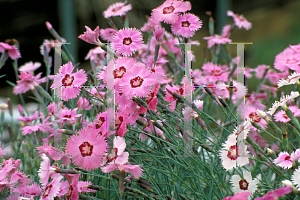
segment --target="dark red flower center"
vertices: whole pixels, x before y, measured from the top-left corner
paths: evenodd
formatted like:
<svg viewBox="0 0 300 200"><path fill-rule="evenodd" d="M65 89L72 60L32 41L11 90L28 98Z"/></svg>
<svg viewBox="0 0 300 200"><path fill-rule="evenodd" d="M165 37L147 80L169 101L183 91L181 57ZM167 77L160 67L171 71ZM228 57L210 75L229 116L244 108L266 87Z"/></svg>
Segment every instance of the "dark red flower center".
<svg viewBox="0 0 300 200"><path fill-rule="evenodd" d="M189 27L190 23L187 21L183 21L181 24L182 27Z"/></svg>
<svg viewBox="0 0 300 200"><path fill-rule="evenodd" d="M136 88L141 86L144 80L141 78L139 77L141 76L139 76L135 77L135 78L130 80L130 83L132 88Z"/></svg>
<svg viewBox="0 0 300 200"><path fill-rule="evenodd" d="M218 70L220 69L214 69L216 70L212 70L211 72L214 76L218 76L222 75L222 71Z"/></svg>
<svg viewBox="0 0 300 200"><path fill-rule="evenodd" d="M98 119L98 123L96 125L96 129L98 129L102 126L105 121L105 117L101 117Z"/></svg>
<svg viewBox="0 0 300 200"><path fill-rule="evenodd" d="M286 120L287 119L289 118L284 112L283 116Z"/></svg>
<svg viewBox="0 0 300 200"><path fill-rule="evenodd" d="M65 115L62 117L66 118L70 118L69 119L73 116L69 115Z"/></svg>
<svg viewBox="0 0 300 200"><path fill-rule="evenodd" d="M120 7L117 7L111 10L114 12L116 12L120 10L121 8L122 10L122 6L118 6Z"/></svg>
<svg viewBox="0 0 300 200"><path fill-rule="evenodd" d="M299 61L295 58L291 58L293 59L288 59L286 60L286 64L295 64Z"/></svg>
<svg viewBox="0 0 300 200"><path fill-rule="evenodd" d="M238 153L238 149L236 145L232 145L232 147L231 145L228 151L227 156L227 157L232 160L236 160L239 156Z"/></svg>
<svg viewBox="0 0 300 200"><path fill-rule="evenodd" d="M257 123L260 122L261 118L256 112L252 112L249 114L249 118L250 118L255 122Z"/></svg>
<svg viewBox="0 0 300 200"><path fill-rule="evenodd" d="M249 183L244 179L239 181L239 186L241 190L248 190Z"/></svg>
<svg viewBox="0 0 300 200"><path fill-rule="evenodd" d="M47 196L49 195L51 188L52 190L53 185L51 184L49 185L45 188L45 193L44 191L43 198L49 197Z"/></svg>
<svg viewBox="0 0 300 200"><path fill-rule="evenodd" d="M122 65L119 69L115 69L114 72L114 78L122 78L123 76L126 72L126 68L123 66Z"/></svg>
<svg viewBox="0 0 300 200"><path fill-rule="evenodd" d="M132 43L132 39L128 37L129 38L124 38L123 40L123 44L126 45L130 45Z"/></svg>
<svg viewBox="0 0 300 200"><path fill-rule="evenodd" d="M151 69L151 71L150 69L151 73L155 73L155 69Z"/></svg>
<svg viewBox="0 0 300 200"><path fill-rule="evenodd" d="M176 9L172 6L168 6L170 7L165 7L163 10L163 14L170 14L171 13Z"/></svg>
<svg viewBox="0 0 300 200"><path fill-rule="evenodd" d="M123 117L121 116L120 115L118 119L117 117L117 120L115 122L116 131L118 131L123 121Z"/></svg>
<svg viewBox="0 0 300 200"><path fill-rule="evenodd" d="M73 75L72 77L68 74L66 74L62 81L62 84L65 86L71 86L74 80L74 79Z"/></svg>
<svg viewBox="0 0 300 200"><path fill-rule="evenodd" d="M85 141L87 142L83 142L79 147L79 151L80 149L81 154L83 157L87 156L91 156L93 152L93 145L89 144L89 142Z"/></svg>
<svg viewBox="0 0 300 200"><path fill-rule="evenodd" d="M284 160L290 160L292 158L290 156L286 156Z"/></svg>

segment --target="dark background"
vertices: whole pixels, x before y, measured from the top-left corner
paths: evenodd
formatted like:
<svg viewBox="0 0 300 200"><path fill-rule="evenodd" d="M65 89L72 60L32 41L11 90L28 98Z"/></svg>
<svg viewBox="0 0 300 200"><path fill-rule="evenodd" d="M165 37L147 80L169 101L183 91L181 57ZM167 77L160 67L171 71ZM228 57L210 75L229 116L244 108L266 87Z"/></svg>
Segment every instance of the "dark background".
<svg viewBox="0 0 300 200"><path fill-rule="evenodd" d="M22 58L18 60L19 67L29 61L42 63L42 67L36 71L45 73L45 69L42 56L41 57L39 48L45 39L53 39L45 26L45 22L49 21L60 35L72 43L66 46L74 53L77 62L82 63L82 68L90 68L89 63L84 59L90 49L96 47L76 38L85 31L85 25L89 26L93 31L97 25L101 28L105 28L109 27L107 22L102 13L114 2L119 1L97 0L53 0L49 1L31 0L0 0L0 42L4 42L7 39L14 38L18 40L20 44L20 50ZM209 36L208 29L208 16L204 13L211 10L216 23L215 30L219 34L224 24L233 23L233 19L226 16L227 8L235 13L244 15L248 21L252 22L252 27L249 31L236 29L230 38L235 42L253 42L253 45L246 45L246 51L245 64L250 67L254 68L259 64L265 64L273 66L275 56L290 44L300 44L300 33L299 18L300 2L295 0L191 0L192 9L190 12L200 17L203 22L203 26L192 39L197 40L201 42L201 46L194 49L197 61L192 67L200 68L203 63L203 48L207 48L207 42L201 38ZM132 4L133 9L128 12L131 27L141 28L146 21L145 15L150 15L152 9L157 7L162 4L165 0L128 0L128 4ZM5 73L8 77L0 79L0 97L13 97L12 91L12 87L7 85L6 80L9 80L15 83L15 78L10 58L0 71L0 75ZM232 47L232 51L236 52L236 47ZM167 30L170 25L166 25ZM27 95L31 95L29 91Z"/></svg>

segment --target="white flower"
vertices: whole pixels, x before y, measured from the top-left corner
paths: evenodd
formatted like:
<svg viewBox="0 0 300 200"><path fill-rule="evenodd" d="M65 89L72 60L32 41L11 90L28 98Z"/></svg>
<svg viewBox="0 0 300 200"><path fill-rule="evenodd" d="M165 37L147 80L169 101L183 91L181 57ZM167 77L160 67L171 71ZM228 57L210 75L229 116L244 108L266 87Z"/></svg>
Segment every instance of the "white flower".
<svg viewBox="0 0 300 200"><path fill-rule="evenodd" d="M249 163L248 152L247 150L246 152L247 146L242 142L238 142L237 144L237 135L233 134L232 134L230 135L229 135L227 140L223 145L223 150L221 150L219 155L222 161L222 163L223 167L227 170L240 166L243 166Z"/></svg>
<svg viewBox="0 0 300 200"><path fill-rule="evenodd" d="M285 180L281 182L284 188L285 187L290 186L292 188L293 192L298 193L297 189L295 188L293 184L298 185L297 184L295 181L296 180L293 180L295 178L294 174L295 175L297 170L295 170L295 171L291 178L292 178L292 179L293 183L291 181L287 180ZM299 184L299 169L298 167L298 171L296 176L298 176L298 181L297 181Z"/></svg>
<svg viewBox="0 0 300 200"><path fill-rule="evenodd" d="M256 179L255 177L252 181L252 177L250 172L246 171L243 168L243 177L241 177L238 175L233 175L230 182L232 183L232 189L235 194L237 193L246 192L251 192L252 195L257 189L257 186L261 177L260 178L260 174L259 174Z"/></svg>
<svg viewBox="0 0 300 200"><path fill-rule="evenodd" d="M279 106L286 106L286 102L289 100L291 100L299 96L299 92L298 91L294 92L296 91L293 91L289 94L291 95L286 95L285 97L281 97L280 101L279 102L277 101L274 102L271 108L269 108L269 110L270 111L266 112L272 116Z"/></svg>
<svg viewBox="0 0 300 200"><path fill-rule="evenodd" d="M278 88L283 87L281 86L295 84L300 78L300 73L294 72L293 74L289 75L287 79L285 80L283 79L279 80L279 81L277 85L278 85Z"/></svg>
<svg viewBox="0 0 300 200"><path fill-rule="evenodd" d="M297 169L296 169L291 177L292 181L293 184L296 185L297 189L300 190L300 167Z"/></svg>
<svg viewBox="0 0 300 200"><path fill-rule="evenodd" d="M251 126L250 120L248 117L247 120L243 122L243 124L242 125L238 125L234 131L233 130L233 134L237 135L237 139L238 141L242 141L242 140L246 139L250 130L250 124Z"/></svg>

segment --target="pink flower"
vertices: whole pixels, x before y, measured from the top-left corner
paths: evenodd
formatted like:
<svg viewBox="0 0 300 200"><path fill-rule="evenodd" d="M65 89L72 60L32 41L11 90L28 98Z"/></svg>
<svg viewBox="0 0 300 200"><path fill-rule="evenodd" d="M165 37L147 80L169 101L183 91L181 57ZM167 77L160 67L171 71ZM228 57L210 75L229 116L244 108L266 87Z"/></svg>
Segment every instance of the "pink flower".
<svg viewBox="0 0 300 200"><path fill-rule="evenodd" d="M100 29L100 36L105 40L110 41L108 42L112 41L113 37L117 32L118 31L112 28L107 28L105 29Z"/></svg>
<svg viewBox="0 0 300 200"><path fill-rule="evenodd" d="M0 52L3 53L6 51L8 51L8 53L9 57L13 60L17 60L15 59L21 58L21 55L18 48L15 47L15 46L0 42Z"/></svg>
<svg viewBox="0 0 300 200"><path fill-rule="evenodd" d="M266 128L267 124L267 122L258 115L257 110L257 109L251 106L246 106L245 109L245 116L246 120L247 118L252 120L254 122L258 123L262 128ZM258 129L253 126L251 126L250 129L254 131Z"/></svg>
<svg viewBox="0 0 300 200"><path fill-rule="evenodd" d="M55 198L58 194L60 190L61 182L60 182L63 177L60 175L55 178L54 178L52 182L48 184L44 190L44 192L41 198L41 200L51 200Z"/></svg>
<svg viewBox="0 0 300 200"><path fill-rule="evenodd" d="M83 32L85 33L79 36L78 37L78 38L83 40L88 43L97 45L101 44L101 43L99 39L99 34L100 34L99 30L99 26L98 25L94 31L93 31L87 26L85 26L86 30L86 32Z"/></svg>
<svg viewBox="0 0 300 200"><path fill-rule="evenodd" d="M88 170L92 169L96 169L100 167L102 165L103 157L104 154L106 150L106 143L103 136L98 136L97 132L92 128L89 127L81 129L78 133L80 134L78 135L72 135L67 142L66 148L66 152L72 157L73 161L75 164Z"/></svg>
<svg viewBox="0 0 300 200"><path fill-rule="evenodd" d="M22 71L25 72L30 71L28 72L33 72L41 66L41 63L37 62L33 63L34 62L28 62L24 64L25 65L20 66L19 71L22 72Z"/></svg>
<svg viewBox="0 0 300 200"><path fill-rule="evenodd" d="M56 76L55 74L55 78L54 82L51 87L52 89L56 89L56 95L60 98L65 101L76 98L79 94L81 89L80 86L87 81L87 76L84 71L82 69L75 73L71 72L75 69L72 65L71 61L59 68L59 72Z"/></svg>
<svg viewBox="0 0 300 200"><path fill-rule="evenodd" d="M50 119L49 118L48 116L41 124L32 125L30 126L26 126L22 128L22 135L32 134L30 133L35 132L39 130L42 131L47 131L52 132L53 130L53 129L50 125L54 124L52 123L54 122L46 122Z"/></svg>
<svg viewBox="0 0 300 200"><path fill-rule="evenodd" d="M242 193L238 193L233 196L234 197L228 196L225 198L222 199L225 200L248 200L248 196L251 195L251 192L240 192Z"/></svg>
<svg viewBox="0 0 300 200"><path fill-rule="evenodd" d="M155 37L156 41L161 41L163 38L165 31L165 29L160 27L157 27L153 33L154 37Z"/></svg>
<svg viewBox="0 0 300 200"><path fill-rule="evenodd" d="M181 12L185 12L191 9L191 5L189 1L183 2L185 1L179 0L180 1L174 0L166 0L162 5L152 10L152 12L151 17L152 17L154 21L158 21L159 22L163 21L166 23L171 24L175 23L178 19L178 14Z"/></svg>
<svg viewBox="0 0 300 200"><path fill-rule="evenodd" d="M286 123L291 120L290 119L286 114L285 111L282 110L278 112L274 115L274 118L276 122L280 121L281 122ZM289 106L288 108L292 111L295 117L299 117L300 115L300 108L299 110L298 106Z"/></svg>
<svg viewBox="0 0 300 200"><path fill-rule="evenodd" d="M50 166L50 161L46 154L43 154L42 157L43 161L41 162L39 172L38 170L38 175L40 179L40 183L43 185L44 189L48 183L50 177L54 178L55 177L60 176L59 174L54 171L58 168Z"/></svg>
<svg viewBox="0 0 300 200"><path fill-rule="evenodd" d="M23 187L17 187L15 191L23 195L30 196L31 198L33 197L37 197L41 195L42 190L38 184L36 183L31 184L33 185L27 185Z"/></svg>
<svg viewBox="0 0 300 200"><path fill-rule="evenodd" d="M40 73L35 76L30 72L21 72L21 75L18 75L20 79L21 80L17 81L17 86L14 87L13 92L15 94L26 93L28 90L33 89L34 89L36 84L40 84L41 83L46 82L46 78L40 78L42 73Z"/></svg>
<svg viewBox="0 0 300 200"><path fill-rule="evenodd" d="M22 117L16 118L21 121L30 123L35 120L39 118L39 116L38 118L39 113L40 112L36 111L33 116L26 117Z"/></svg>
<svg viewBox="0 0 300 200"><path fill-rule="evenodd" d="M294 162L300 158L300 150L298 149L294 152L292 152L291 156L286 152L280 152L278 156L278 158L274 159L273 163L274 162L277 166L284 168L288 168L287 169L292 167L293 163Z"/></svg>
<svg viewBox="0 0 300 200"><path fill-rule="evenodd" d="M204 63L202 67L203 73L207 79L208 82L212 82L214 83L218 80L220 80L226 82L228 79L229 72L228 71L228 67L225 65L222 66L214 64L211 62L207 62L209 63Z"/></svg>
<svg viewBox="0 0 300 200"><path fill-rule="evenodd" d="M146 100L147 105L148 105L149 110L155 110L157 106L158 100L156 97L157 94L160 87L160 84L156 83L155 83L154 87L151 92L151 93L148 94L148 96ZM143 106L141 106L139 110L137 110L136 114L143 114L147 112L147 108L146 108Z"/></svg>
<svg viewBox="0 0 300 200"><path fill-rule="evenodd" d="M255 200L275 200L279 198L280 197L282 197L291 192L292 192L291 186L287 186L289 187L284 187L274 190L273 190L269 192L265 195L262 197L255 198Z"/></svg>
<svg viewBox="0 0 300 200"><path fill-rule="evenodd" d="M249 160L247 155L248 153L248 151L246 151L247 147L247 146L244 145L243 142L237 144L237 135L233 134L232 134L230 135L229 135L227 140L223 145L223 150L221 150L220 154L219 154L222 161L222 163L223 167L227 170L240 166L243 166L249 163Z"/></svg>
<svg viewBox="0 0 300 200"><path fill-rule="evenodd" d="M224 37L216 34L213 36L205 37L202 39L208 40L208 48L210 49L213 45L218 44L223 44L230 43L232 40L226 37Z"/></svg>
<svg viewBox="0 0 300 200"><path fill-rule="evenodd" d="M141 31L145 32L149 31L153 31L157 29L157 28L161 28L160 22L159 22L155 20L151 17L148 17L148 19L147 23L145 23L143 27L142 26Z"/></svg>
<svg viewBox="0 0 300 200"><path fill-rule="evenodd" d="M96 66L101 66L102 62L105 58L106 54L106 50L105 52L101 47L97 47L95 48L90 50L85 58L85 60L91 59L89 60L94 62Z"/></svg>
<svg viewBox="0 0 300 200"><path fill-rule="evenodd" d="M247 30L249 30L252 26L253 25L249 22L241 15L234 14L232 11L227 11L227 16L229 16L233 17L233 19L235 23L235 24L240 30L242 27L245 28Z"/></svg>
<svg viewBox="0 0 300 200"><path fill-rule="evenodd" d="M85 110L90 110L92 107L92 105L89 105L89 102L86 98L80 97L77 103L78 104L78 108L82 110L84 109Z"/></svg>
<svg viewBox="0 0 300 200"><path fill-rule="evenodd" d="M132 9L132 8L131 4L127 5L124 5L128 2L126 0L123 4L123 2L118 2L110 6L109 7L108 9L103 12L104 17L107 18L114 16L121 16L126 15L127 12Z"/></svg>
<svg viewBox="0 0 300 200"><path fill-rule="evenodd" d="M283 72L284 71L288 71L288 69L291 69L297 71L295 72L300 72L300 70L299 63L300 65L299 53L297 54L295 54L295 51L288 47L282 52L277 55L276 55L274 63L274 68Z"/></svg>
<svg viewBox="0 0 300 200"><path fill-rule="evenodd" d="M146 97L152 88L152 87L155 83L155 78L153 75L146 67L143 63L139 62L132 66L132 67L123 77L123 79L119 81L121 89L121 90L127 98L132 98L133 96Z"/></svg>
<svg viewBox="0 0 300 200"><path fill-rule="evenodd" d="M202 27L202 21L196 16L192 14L188 13L181 15L179 15L178 20L174 23L173 23L171 27L172 31L175 35L180 35L186 38L192 37L195 33L195 31L196 31Z"/></svg>
<svg viewBox="0 0 300 200"><path fill-rule="evenodd" d="M113 49L117 50L120 53L125 56L131 56L132 54L133 53L141 48L143 41L142 34L138 29L134 28L123 28L117 32L112 40L113 45Z"/></svg>

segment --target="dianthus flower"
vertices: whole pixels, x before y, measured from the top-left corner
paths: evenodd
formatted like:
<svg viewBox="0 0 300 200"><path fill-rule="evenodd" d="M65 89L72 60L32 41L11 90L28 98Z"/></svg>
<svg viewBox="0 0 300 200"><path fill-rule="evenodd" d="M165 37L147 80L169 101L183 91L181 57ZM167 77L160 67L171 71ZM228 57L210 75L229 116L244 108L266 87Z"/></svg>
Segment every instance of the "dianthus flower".
<svg viewBox="0 0 300 200"><path fill-rule="evenodd" d="M300 77L300 73L295 72L291 74L291 76L290 74L286 80L282 79L277 83L278 87L279 88L285 85L289 85L294 84L298 82L299 82Z"/></svg>
<svg viewBox="0 0 300 200"><path fill-rule="evenodd" d="M132 54L133 53L141 48L143 41L142 34L138 29L134 28L123 28L117 32L112 40L113 49L114 49L120 53L125 56L131 56Z"/></svg>
<svg viewBox="0 0 300 200"><path fill-rule="evenodd" d="M103 136L99 136L97 132L92 128L90 127L89 127L81 129L78 133L80 134L78 135L72 135L68 140L66 146L66 152L71 156L74 163L79 166L87 170L99 168L102 164L104 154L106 150L106 143Z"/></svg>
<svg viewBox="0 0 300 200"><path fill-rule="evenodd" d="M290 95L286 95L285 97L281 97L279 102L277 101L274 102L271 108L270 107L267 113L270 115L273 115L275 111L276 111L278 107L282 106L286 106L286 102L295 98L299 96L299 92L298 91L294 92L296 91L292 91Z"/></svg>
<svg viewBox="0 0 300 200"><path fill-rule="evenodd" d="M275 190L273 190L269 192L265 195L262 197L255 198L255 200L275 200L279 198L280 197L282 197L291 192L292 192L291 186L287 186L289 187L285 187L279 188Z"/></svg>
<svg viewBox="0 0 300 200"><path fill-rule="evenodd" d="M295 72L300 72L300 64L299 53L294 53L296 52L292 49L288 47L282 52L277 55L276 55L274 63L274 68L283 72L283 71L287 71L290 69L297 71Z"/></svg>
<svg viewBox="0 0 300 200"><path fill-rule="evenodd" d="M283 152L279 153L278 158L274 159L274 163L278 166L283 168L287 168L287 169L292 167L293 163L294 162L300 158L300 151L298 148L296 151L291 153L291 155L290 156L287 152Z"/></svg>
<svg viewBox="0 0 300 200"><path fill-rule="evenodd" d="M0 42L0 52L3 53L6 51L7 51L9 56L12 60L17 60L15 59L21 58L21 53L20 55L19 49L12 45L8 45L10 44Z"/></svg>
<svg viewBox="0 0 300 200"><path fill-rule="evenodd" d="M33 63L34 62L28 62L23 65L19 67L19 71L22 72L22 71L25 72L33 72L41 66L41 63L37 62Z"/></svg>
<svg viewBox="0 0 300 200"><path fill-rule="evenodd" d="M251 195L251 192L242 192L240 193L236 193L234 196L230 197L232 196L228 196L222 200L248 200L248 196Z"/></svg>
<svg viewBox="0 0 300 200"><path fill-rule="evenodd" d="M87 76L84 71L82 69L74 73L72 72L74 69L73 65L72 65L71 61L61 67L57 75L55 75L55 79L54 82L51 87L52 89L56 89L56 95L63 100L66 101L70 99L76 98L79 94L81 89L80 86L87 81Z"/></svg>
<svg viewBox="0 0 300 200"><path fill-rule="evenodd" d="M64 178L60 175L56 177L52 180L52 182L48 184L44 190L43 194L42 195L41 200L50 200L57 196L60 190L61 183L61 179Z"/></svg>
<svg viewBox="0 0 300 200"><path fill-rule="evenodd" d="M15 94L26 93L28 90L33 89L34 89L36 85L42 83L46 82L46 78L40 78L42 73L40 73L35 76L30 72L21 72L21 75L18 75L20 79L21 80L17 81L17 87L16 85L13 89L13 93Z"/></svg>
<svg viewBox="0 0 300 200"><path fill-rule="evenodd" d="M78 37L78 38L83 40L84 41L88 43L97 45L101 44L100 40L99 39L99 34L100 34L99 30L99 26L98 25L94 31L93 31L87 26L85 26L86 30L86 32L85 32L79 36Z"/></svg>
<svg viewBox="0 0 300 200"><path fill-rule="evenodd" d="M172 31L175 35L180 35L186 38L192 37L195 33L195 31L196 31L202 27L202 21L196 16L192 14L188 13L181 15L179 15L178 20L174 23L173 23L171 27Z"/></svg>
<svg viewBox="0 0 300 200"><path fill-rule="evenodd" d="M280 121L281 122L286 123L291 120L290 119L286 114L285 111L282 110L278 112L274 115L274 118L276 122ZM289 106L288 108L292 111L294 116L297 117L299 117L300 115L300 108L299 110L298 106Z"/></svg>
<svg viewBox="0 0 300 200"><path fill-rule="evenodd" d="M166 23L171 24L175 23L178 19L178 14L181 12L185 12L191 9L191 5L189 1L184 2L183 0L167 0L160 6L152 10L152 12L151 17L152 17L154 21L158 21L159 22L163 21Z"/></svg>
<svg viewBox="0 0 300 200"><path fill-rule="evenodd" d="M234 14L232 11L227 11L227 16L229 16L233 17L233 19L235 23L235 24L240 30L242 27L245 28L247 30L249 30L252 26L253 25L249 22L241 15Z"/></svg>
<svg viewBox="0 0 300 200"><path fill-rule="evenodd" d="M257 110L257 109L251 106L246 106L245 109L245 118L257 123L263 128L266 128L267 124L267 122L262 118L258 115ZM254 131L255 131L258 129L253 126L250 126L250 129Z"/></svg>
<svg viewBox="0 0 300 200"><path fill-rule="evenodd" d="M107 28L105 29L100 29L100 36L105 40L110 41L108 42L112 41L113 37L117 32L118 31L112 28Z"/></svg>
<svg viewBox="0 0 300 200"><path fill-rule="evenodd" d="M128 2L126 0L123 4L123 2L118 2L108 7L108 9L103 12L104 17L107 18L115 16L124 16L128 11L132 9L132 8L131 4L127 5L124 5Z"/></svg>

